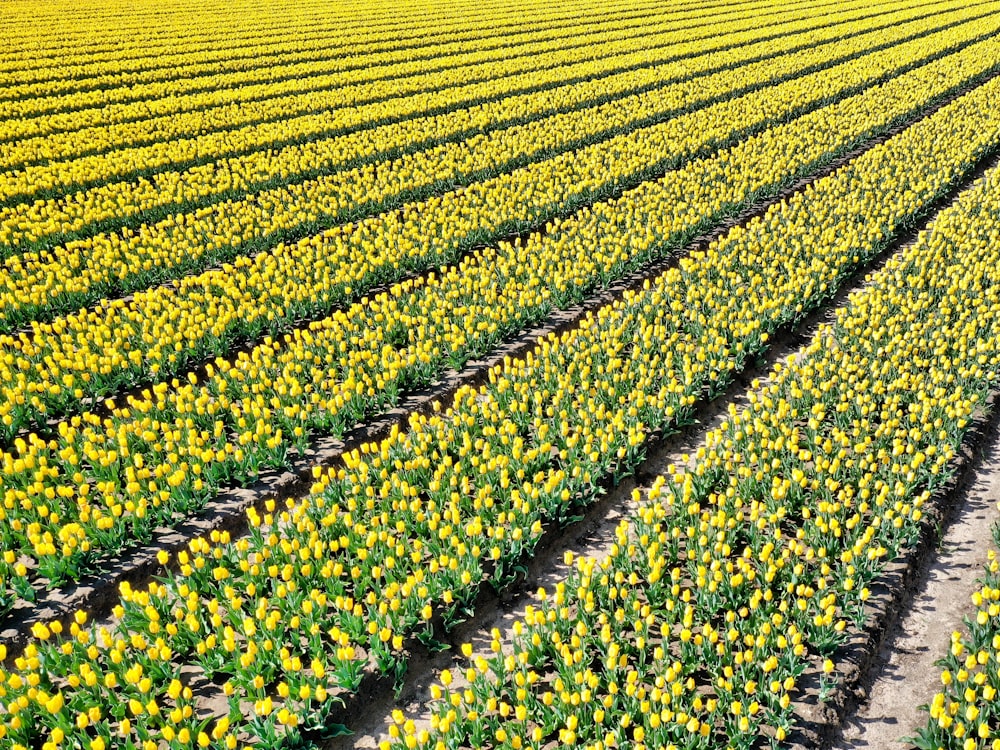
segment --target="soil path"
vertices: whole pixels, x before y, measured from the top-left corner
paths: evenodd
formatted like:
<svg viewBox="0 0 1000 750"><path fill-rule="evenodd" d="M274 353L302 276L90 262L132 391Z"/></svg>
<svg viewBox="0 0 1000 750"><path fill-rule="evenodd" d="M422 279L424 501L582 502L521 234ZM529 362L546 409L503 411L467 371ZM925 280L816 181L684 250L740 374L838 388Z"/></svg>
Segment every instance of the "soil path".
<svg viewBox="0 0 1000 750"><path fill-rule="evenodd" d="M842 738L832 746L840 750L878 750L913 746L901 742L901 738L913 736L917 728L925 723L928 715L917 707L930 702L940 687L940 669L933 664L947 652L952 632L964 629L963 618L972 611L971 597L993 544L991 528L1000 516L996 506L1000 500L1000 436L995 430L990 445L954 519L946 530L937 554L924 569L914 572L923 577L909 610L893 629L880 650L874 676L865 704L844 723Z"/></svg>

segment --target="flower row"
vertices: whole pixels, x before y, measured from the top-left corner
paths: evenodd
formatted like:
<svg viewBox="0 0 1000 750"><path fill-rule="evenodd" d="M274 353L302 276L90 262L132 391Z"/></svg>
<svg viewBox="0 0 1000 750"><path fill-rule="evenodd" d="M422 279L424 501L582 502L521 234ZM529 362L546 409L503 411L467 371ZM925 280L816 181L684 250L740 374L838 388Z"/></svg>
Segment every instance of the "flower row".
<svg viewBox="0 0 1000 750"><path fill-rule="evenodd" d="M444 671L420 724L394 711L383 748L540 748L553 741L595 750L614 747L751 748L766 740L778 748L795 722L792 704L803 671L831 654L850 622L863 626L868 587L904 546L917 540L924 503L943 478L987 391L1000 384L1000 272L999 171L995 169L938 216L930 229L868 282L806 346L773 370L765 386L754 385L745 408L730 407L729 420L708 436L691 462L672 467L656 480L631 521L621 522L607 556L580 559L550 595L543 590L507 638L495 631L490 650L477 655L466 645L464 669ZM935 698L931 714L947 732L928 733L921 748L985 748L996 734L990 702L997 688L998 586L991 581L974 597L979 609L970 642L956 637L944 676L946 691ZM833 684L832 661L823 663L820 695Z"/></svg>
<svg viewBox="0 0 1000 750"><path fill-rule="evenodd" d="M860 59L600 142L346 227L340 227L252 258L238 257L233 265L183 279L178 286L161 287L33 327L31 334L0 337L5 361L0 362L0 420L8 437L35 419L76 409L84 398L105 395L132 383L172 375L207 356L224 354L236 339L253 340L288 326L295 318L317 317L373 284L452 260L473 245L541 222L555 214L566 212L742 134L856 88L899 66L896 48ZM989 70L995 64L998 39L989 39L907 73L846 106L861 112L865 129L882 127ZM488 143L496 143L499 159L512 157L500 133L463 157L466 171L489 158ZM227 214L223 242L233 235L253 237L261 229L256 222L234 224L238 215ZM300 210L292 200L273 200L267 208L280 216ZM574 137L570 126L546 134L532 129L543 148L551 138ZM902 49L918 55L924 47L916 40ZM551 121L574 123L572 114ZM406 162L421 166L420 157L408 157ZM176 237L170 252L179 250Z"/></svg>
<svg viewBox="0 0 1000 750"><path fill-rule="evenodd" d="M0 203L58 196L77 189L98 185L110 180L146 176L171 167L179 168L303 139L310 133L330 134L454 108L471 106L515 93L524 93L588 77L596 59L617 54L635 53L636 59L623 62L623 69L659 61L678 55L707 52L704 39L686 45L674 38L675 46L666 52L661 43L678 35L668 31L648 36L643 35L593 48L574 48L551 56L547 64L519 57L490 64L493 68L467 80L462 73L446 70L430 76L452 76L453 82L440 81L440 91L431 80L403 85L393 79L344 89L249 103L239 111L250 111L259 106L272 110L262 123L254 124L254 119L238 128L200 134L195 130L188 136L62 160L9 168L1 174ZM740 41L725 34L715 45L724 48ZM752 40L768 36L768 29L742 33ZM345 97L343 106L325 107L331 96ZM816 27L823 22L814 18L797 24ZM311 117L293 117L297 112L316 111ZM209 117L210 111L192 113L191 117ZM141 122L121 126L141 127ZM304 107L297 100L307 99ZM86 145L91 142L84 132Z"/></svg>
<svg viewBox="0 0 1000 750"><path fill-rule="evenodd" d="M673 84L672 90L678 97L672 107L689 107L791 75L802 70L853 55L983 13L981 9L959 9L959 13L949 13L889 31L871 32L839 44L825 45L815 32L805 35L787 34L763 42L733 47L672 62L662 60L676 56L676 49L655 48L647 55L615 55L603 58L562 72L572 84L557 78L553 87L504 97L434 115L410 117L365 130L330 136L364 122L375 106L377 119L386 117L385 105L365 105L352 112L319 113L256 127L251 152L177 170L171 169L135 180L113 181L59 196L0 208L0 256L6 257L39 246L45 248L79 235L86 238L103 225L133 224L132 217L170 212L165 221L177 223L175 212L279 184L302 182L318 175L329 175L354 166L447 142L467 138L506 126L621 98L624 111L634 110L636 95ZM73 264L66 249L57 249L54 256L42 255L38 262ZM463 88L467 98L480 99L472 90L496 89L496 82ZM798 54L771 58L805 44L818 47ZM404 98L392 102L397 111L408 112L411 104ZM92 239L97 243L123 242L121 237L107 236ZM448 108L456 104L448 91L439 93ZM849 24L854 37L862 34L863 24ZM434 111L439 107L422 95L420 101ZM594 119L599 122L607 113L594 110ZM900 21L906 13L879 19ZM710 80L696 78L722 69ZM686 96L680 96L679 82L686 83ZM987 27L965 39L986 35ZM956 33L953 44L961 44L962 37ZM725 70L741 64L747 69ZM611 121L622 123L621 114ZM592 122L583 130L594 131Z"/></svg>
<svg viewBox="0 0 1000 750"><path fill-rule="evenodd" d="M912 740L919 750L983 750L1000 747L1000 730L997 723L996 697L1000 688L1000 658L1000 564L995 551L991 549L983 578L972 596L975 614L965 619L965 632L955 631L952 635L949 651L938 663L941 668L941 689L925 708L929 719ZM994 543L1000 545L1000 529L994 527Z"/></svg>
<svg viewBox="0 0 1000 750"><path fill-rule="evenodd" d="M467 13L460 19L425 18L422 22L380 24L373 18L360 30L334 15L315 15L315 7L311 18L293 14L277 25L249 20L242 34L222 40L209 30L184 34L181 29L157 30L158 43L140 42L137 54L124 54L123 46L113 49L99 41L88 51L78 42L69 47L49 43L42 66L12 60L0 62L0 70L10 84L0 112L9 117L28 117L67 109L99 107L141 99L151 99L203 89L199 79L212 88L261 80L255 72L266 61L277 67L329 57L333 70L357 66L357 56L376 65L393 65L409 59L427 59L466 51L472 46L481 51L520 42L564 35L566 29L581 25L580 15L567 16L566 10L528 6L519 9L516 15L491 14L496 25L488 31L482 28L483 13ZM649 16L649 4L612 5L597 13L586 1L577 9L593 22L605 22L609 17ZM226 78L226 73L250 73L250 78ZM499 38L491 32L493 28L505 34ZM384 36L389 29L395 32L390 40ZM334 27L341 35L330 39Z"/></svg>
<svg viewBox="0 0 1000 750"><path fill-rule="evenodd" d="M30 554L44 577L56 582L76 575L80 561L147 535L151 529L201 505L221 482L254 476L260 467L281 465L291 447L305 448L311 431L336 432L393 400L403 387L431 382L447 364L460 364L474 353L486 351L508 333L545 315L552 305L566 305L600 282L605 282L685 241L687 237L794 178L918 107L924 96L934 97L933 78L923 78L924 69L802 118L627 193L622 200L593 206L578 217L528 239L529 265L519 243L481 252L441 277L406 285L298 331L279 344L270 340L232 362L218 360L206 384L160 384L103 417L88 413L58 424L56 440L46 441L32 435L4 456L6 526L3 541L13 571L12 588L30 596L22 554ZM946 111L975 111L988 88ZM979 137L988 144L995 133L984 125ZM971 159L984 141L969 142ZM471 337L465 327L470 318L476 320Z"/></svg>
<svg viewBox="0 0 1000 750"><path fill-rule="evenodd" d="M309 57L288 65L197 79L197 91L190 93L156 94L155 89L138 101L83 110L66 101L70 109L38 117L8 121L0 130L0 139L17 141L17 148L9 151L0 163L8 167L45 160L48 154L63 160L86 152L101 151L223 128L310 111L339 108L385 97L385 85L393 86L392 95L450 87L457 80L467 83L562 65L561 55L573 63L582 58L580 48L587 46L605 56L606 47L637 36L636 19L615 17L597 22L588 14L574 26L559 29L556 35L544 27L530 33L505 36L501 47L449 52L448 45L434 46L435 56L394 62L380 60L386 54L345 58L342 51L313 50ZM660 43L676 41L678 19L670 13L651 19L641 17L643 34L658 36L670 32ZM44 100L33 98L30 106L44 107ZM308 92L309 96L289 100L290 96Z"/></svg>
<svg viewBox="0 0 1000 750"><path fill-rule="evenodd" d="M324 723L337 696L356 688L366 668L393 671L407 636L427 631L437 609L448 622L485 579L499 580L537 541L545 525L597 496L601 481L638 463L648 431L674 425L708 385L719 383L764 345L768 332L823 300L848 273L883 247L895 231L964 171L977 152L1000 141L1000 125L990 106L996 92L983 89L966 96L680 264L647 286L592 316L578 329L542 341L534 354L493 369L487 386L461 389L449 410L411 419L410 430L346 455L343 468L320 471L309 497L251 517L252 533L234 542L218 533L177 555L177 571L142 591L125 586L112 622L88 626L84 612L66 626L37 624L34 640L3 679L5 735L15 747L50 741L86 747L201 744L223 748L251 737L266 747ZM923 390L922 370L906 363L922 362L919 335L893 359L867 344L898 333L895 317L879 314L870 339L840 319L849 336L830 352L860 352L877 361L891 388L859 383L872 367L847 369L843 358L786 385L788 393L808 392L811 412L842 445L837 409L821 415L811 389L843 377L852 390L848 408L864 393L903 415L887 414L869 464L903 484L890 449L912 430L908 416L923 417L925 411L960 427L974 400L962 387L985 373L965 351L996 365L996 353L981 347L969 320L988 333L997 321L996 259L960 258L956 303L946 306L911 282L908 270L922 262L915 251L890 294L911 287L934 303L920 307L947 320L934 327L905 307L899 317L927 333L928 351L948 363L931 374L950 387ZM755 665L756 649L777 652L758 668L767 675L803 650L796 633L773 619L767 629L738 631L743 647L732 652L735 666ZM810 517L816 534L836 540L841 527L859 536L858 566L882 556L883 544L827 503ZM714 689L744 695L752 722L785 714L789 686L713 683ZM838 604L852 590L845 580L833 598L804 584L794 603L815 612L810 631L836 633ZM707 505L743 495L710 492L727 465L719 456L730 447L721 438L705 452L713 470L677 484L682 498L698 493ZM624 614L636 631L629 648L655 648L671 632L640 609ZM706 651L733 641L720 622L678 641ZM837 493L836 477L811 478L831 467L795 450L794 455L811 473L804 484ZM673 696L693 707L683 727L699 737L708 701L682 691ZM617 653L625 659L618 692L633 698L646 686L629 677L629 652ZM761 535L777 541L784 513L762 514ZM818 542L809 533L788 540L788 550L817 565L805 548ZM788 413L770 409L780 391L765 393L758 407L784 427ZM566 664L579 665L582 648L570 638L557 651ZM716 540L694 528L684 531L709 559ZM892 507L892 491L873 481L872 507ZM562 704L589 687L575 681L572 687L553 686ZM922 477L949 454L942 450L916 464ZM229 707L208 716L195 691ZM743 437L765 419L755 416L732 426ZM916 519L915 505L900 504L894 517ZM655 534L669 556L680 538ZM943 423L920 436L955 435ZM653 229L655 213L635 213L634 218ZM927 262L919 279L946 265ZM682 579L670 586L711 589ZM834 451L822 438L816 455ZM754 607L771 600L763 595L749 599ZM720 516L705 510L704 527Z"/></svg>

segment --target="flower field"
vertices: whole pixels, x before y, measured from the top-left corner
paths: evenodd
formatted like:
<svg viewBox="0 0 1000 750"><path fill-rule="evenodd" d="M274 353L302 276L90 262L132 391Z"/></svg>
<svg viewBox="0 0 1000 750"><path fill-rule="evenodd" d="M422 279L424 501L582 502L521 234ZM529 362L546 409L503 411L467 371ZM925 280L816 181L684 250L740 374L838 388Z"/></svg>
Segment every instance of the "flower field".
<svg viewBox="0 0 1000 750"><path fill-rule="evenodd" d="M995 437L1000 356L1000 2L686 1L344 3L13 0L0 6L0 572L0 749L190 748L693 748L846 747L842 727L880 668L848 669L856 651L877 653L941 550L933 542L966 501L960 486L992 466L968 459ZM893 736L923 750L1000 748L1000 572L988 538L974 547L987 573L957 610L951 641L926 643L939 692L916 696L926 713L899 721ZM222 511L237 493L250 498L240 523L224 522ZM586 551L570 538L581 527L597 529ZM516 613L499 627L492 596Z"/></svg>

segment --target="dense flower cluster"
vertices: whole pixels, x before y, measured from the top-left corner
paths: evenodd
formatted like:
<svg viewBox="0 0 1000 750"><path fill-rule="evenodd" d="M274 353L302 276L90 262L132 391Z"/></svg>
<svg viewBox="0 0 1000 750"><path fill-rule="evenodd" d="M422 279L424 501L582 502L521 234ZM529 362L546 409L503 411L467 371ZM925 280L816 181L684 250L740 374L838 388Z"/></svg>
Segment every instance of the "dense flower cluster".
<svg viewBox="0 0 1000 750"><path fill-rule="evenodd" d="M904 20L918 12L912 9L874 19L779 37L688 57L675 45L660 53L667 61L630 54L604 57L586 64L552 69L570 83L521 94L511 94L524 86L516 75L504 97L496 99L496 87L506 79L492 79L493 99L483 84L463 88L467 100L487 99L485 103L457 108L451 89L433 93L441 102L416 94L426 110L448 109L441 114L421 115L418 107L404 120L398 115L413 108L406 97L385 102L262 123L247 134L249 153L214 160L185 169L171 169L137 180L103 182L93 187L22 205L0 208L0 258L87 232L90 227L143 214L172 211L268 186L272 182L302 182L321 174L343 171L354 164L455 140L559 112L587 108L576 117L577 139L589 132L600 133L655 118L657 110L669 112L704 103L750 86L759 86L809 68L981 15L987 11L976 6L903 24ZM980 19L979 28L957 28L947 36L951 43L935 47L937 34L923 53L928 55L975 35L988 35L990 22ZM312 192L293 197L298 203L349 178L340 175L300 189ZM906 49L898 49L896 64L910 65L920 58ZM624 99L613 107L591 108L591 104L609 99ZM631 93L669 87L653 99ZM219 209L236 215L248 209L241 203ZM97 251L84 245L78 251L90 258ZM881 28L889 18L901 23L898 28ZM94 239L97 244L115 241L113 236ZM700 75L714 71L721 72L704 81ZM387 119L385 108L391 104L393 115ZM372 125L384 119L393 120L385 125ZM873 72L882 64L873 60Z"/></svg>
<svg viewBox="0 0 1000 750"><path fill-rule="evenodd" d="M562 9L540 13L518 8L534 21L493 16L494 28L470 30L472 17L465 21L464 33L442 24L430 33L411 39L398 35L389 43L370 27L359 29L337 28L338 36L331 39L329 22L307 26L301 23L284 32L296 41L279 41L276 34L262 44L244 41L237 50L199 45L202 53L175 48L176 62L167 54L150 55L145 48L142 61L128 60L128 72L119 69L123 61L93 63L86 67L76 67L68 57L56 71L47 66L18 71L5 71L8 80L24 82L8 87L12 97L3 103L0 113L10 117L2 136L22 138L40 132L58 132L107 123L180 112L214 100L181 99L186 95L216 89L224 102L231 101L232 92L241 88L253 99L254 86L274 80L338 73L345 77L336 84L343 86L371 80L408 77L441 69L486 62L504 54L515 57L568 48L578 39L582 45L595 45L595 32L613 40L634 35L635 21L650 21L650 5L611 3L598 10L590 7L585 16L568 17ZM793 9L757 1L728 12L712 6L680 8L655 15L656 21L642 28L663 30L664 20L691 30L687 40L706 37L703 26L726 24L737 30L740 20L748 31L774 21L775 12L789 16ZM259 64L264 57L278 69L279 77ZM57 115L45 120L29 117L39 112ZM72 111L80 113L77 119L59 114ZM93 109L99 106L106 114L98 118ZM135 110L126 106L139 101L146 101ZM102 74L100 67L114 68L114 73Z"/></svg>
<svg viewBox="0 0 1000 750"><path fill-rule="evenodd" d="M121 133L87 136L78 149L96 143L100 152L76 158L16 166L49 141L65 140L61 134L27 141L24 154L10 146L11 158L0 163L12 165L0 175L0 202L62 190L184 162L215 159L244 151L265 149L275 141L274 130L284 133L284 139L303 138L294 115L332 108L333 118L327 120L326 131L412 116L444 108L466 106L506 94L543 87L570 79L588 77L591 58L652 50L621 67L653 63L681 54L713 48L703 40L719 32L715 26L701 32L699 40L690 42L687 50L673 48L667 53L662 44L683 43L692 36L690 31L669 30L670 23L660 33L616 32L626 39L573 46L572 37L540 60L532 56L508 58L500 54L500 60L480 66L482 70L460 68L397 79L379 80L347 87L262 100L229 108L250 114L249 122L277 120L269 135L255 127L207 133L199 137L185 137L122 150L102 151L117 139L129 139ZM772 29L752 14L733 25L752 28L742 34L752 40L771 35ZM173 122L209 117L210 108L189 116L181 115L162 117L158 127L146 135L147 140L165 128L169 137ZM792 21L790 32L797 26L815 29L833 19L812 19ZM193 123L181 127L177 136L214 128L210 120L206 126ZM724 48L741 42L740 34L715 43ZM857 1L854 16L871 15L870 8ZM118 126L112 130L140 129L144 120ZM220 115L216 129L234 118L231 110ZM403 103L392 98L400 94L414 94ZM787 12L787 19L802 15L800 9ZM304 84L294 81L283 85L299 89ZM576 71L565 70L567 64L578 66ZM354 105L371 103L363 110ZM329 80L322 86L335 86Z"/></svg>
<svg viewBox="0 0 1000 750"><path fill-rule="evenodd" d="M596 204L574 219L530 238L526 245L504 243L421 283L408 283L277 341L269 339L234 363L219 359L205 383L164 383L131 398L105 416L86 412L57 425L57 440L18 439L2 459L5 482L0 533L9 558L1 563L7 591L27 594L33 570L53 583L76 576L82 561L147 535L158 525L200 506L223 481L252 477L261 466L281 466L291 446L302 446L313 431L336 432L393 400L402 387L431 381L447 364L459 364L556 306L567 305L590 289L679 244L703 226L851 144L860 135L895 119L933 92L933 81L953 85L944 67L928 79L923 69L748 140L627 193L618 201ZM914 168L913 174L928 174L919 194L899 201L869 242L884 240L898 221L912 215L1000 138L1000 126L992 125L982 111L999 82L975 90L891 142L912 144L919 153L929 137L953 145L938 159ZM876 169L885 184L906 185L899 164ZM891 151L888 145L879 147L852 169L862 169ZM851 210L862 212L876 196L870 196ZM761 306L749 314L767 313ZM854 263L853 254L840 261Z"/></svg>
<svg viewBox="0 0 1000 750"><path fill-rule="evenodd" d="M81 108L162 97L226 85L229 80L212 77L224 73L255 71L273 60L276 66L326 58L334 70L380 66L459 54L473 45L481 51L558 37L582 28L580 15L567 15L565 11L527 2L508 15L482 9L468 10L460 18L428 15L415 7L373 10L361 23L348 3L341 13L317 14L318 4L302 4L293 9L284 8L281 18L265 18L248 10L245 2L208 16L163 18L152 33L142 24L149 19L149 8L110 28L101 28L108 5L89 19L78 18L73 32L56 41L55 25L65 32L65 17L57 15L47 29L37 8L10 13L12 27L0 64L11 93L0 112L11 118L64 109L72 102L50 101L52 97L89 91L89 97L75 102ZM599 10L584 2L591 23L600 25L615 17L634 21L651 17L655 5L648 2L618 2L605 3ZM673 16L679 22L720 15L717 11L694 2ZM233 33L232 22L242 13L239 33ZM258 78L232 80L233 85L259 82ZM747 6L752 10L768 7L764 2ZM485 18L495 21L496 26L482 27ZM43 47L38 38L43 34L48 34Z"/></svg>
<svg viewBox="0 0 1000 750"><path fill-rule="evenodd" d="M437 611L448 617L535 544L545 525L595 497L601 480L636 465L649 431L674 425L697 398L761 348L770 330L817 304L1000 137L992 122L993 87L970 93L672 269L559 337L548 337L531 356L496 367L485 387L461 389L448 409L410 420L410 430L348 454L342 468L318 472L310 496L251 516L252 532L237 541L218 533L177 555L178 571L142 590L122 589L121 603L109 623L36 626L34 640L0 681L7 710L0 726L15 747L73 742L91 747L151 743L226 747L249 735L267 744L322 723L337 692L355 689L366 668L392 671L405 638L426 628ZM581 578L538 609L538 667L504 656L471 669L494 675L467 693L452 693L435 729L443 743L469 744L467 737L514 746L557 735L563 743L600 742L637 743L717 741L722 721L734 744L764 725L778 737L786 730L790 695L807 649L829 650L845 616L856 613L880 561L910 537L922 504L995 376L998 356L997 212L979 209L998 184L993 174L954 207L917 246L889 265L814 342L710 439L694 468L657 487L667 504L650 504L636 522L636 542L624 527L616 554L630 570L580 566ZM193 691L212 684L230 710L207 718L193 709ZM515 686L492 702L485 692L509 676ZM404 744L434 742L401 723ZM584 646L608 652L599 664L582 659ZM567 678L538 671L562 664ZM709 674L712 694L696 688ZM983 241L956 244L959 233Z"/></svg>
<svg viewBox="0 0 1000 750"><path fill-rule="evenodd" d="M898 68L900 47L894 48L631 132L382 214L249 257L240 255L231 265L184 278L178 285L161 287L32 326L30 333L0 337L0 434L13 435L26 426L133 383L178 374L195 361L226 352L233 341L277 333L299 316L316 317L375 284L450 261L476 244L598 198L649 173L730 140L748 126L760 127ZM72 263L57 262L24 275L54 288L83 288L102 276L106 285L132 273L149 273L156 265L183 264L203 253L221 253L298 221L316 221L316 214L302 215L310 203L280 187L267 201L247 200L245 218L235 210L188 221L169 220L159 241L156 227L111 244L90 272L78 247ZM910 113L918 101L930 101L995 67L1000 41L991 38L909 72L846 102L858 120L856 136ZM573 115L544 127L528 126L487 136L474 144L440 148L460 159L446 169L473 174L489 163L503 165L528 149L552 147L553 140L572 139L582 126ZM404 158L394 172L367 167L360 174L391 176L386 192L409 190L414 181L434 185L443 167L436 152ZM49 292L19 290L10 269L24 269L23 257L7 261L8 293L0 294L0 309L30 311ZM381 195L368 178L321 191L321 202L334 212L343 191L361 201ZM900 46L920 60L931 41L923 38ZM828 107L806 116L801 123L815 123L840 110ZM714 200L699 189L709 203L694 211L716 210L727 200ZM954 44L951 31L929 38L947 46ZM779 138L773 147L785 154L788 150ZM816 146L828 151L827 143L817 136ZM732 202L751 200L752 192Z"/></svg>
<svg viewBox="0 0 1000 750"><path fill-rule="evenodd" d="M429 723L420 727L397 711L384 748L543 747L552 742L589 748L752 748L764 737L778 747L790 728L792 696L803 670L830 655L850 619L860 626L869 585L901 548L916 539L924 502L948 475L949 461L1000 375L1000 244L1000 171L994 170L941 215L917 243L873 277L814 339L750 392L747 408L731 406L727 423L709 435L692 460L654 481L634 520L620 524L611 553L600 559L582 558L552 594L542 590L508 642L495 630L490 652L471 659L464 671L446 671L432 688L434 707ZM921 748L987 748L997 735L989 706L998 686L994 655L998 641L997 562L992 559L989 578L973 599L979 608L968 639L956 636Z"/></svg>
<svg viewBox="0 0 1000 750"><path fill-rule="evenodd" d="M685 13L678 20L668 13L637 29L630 17L609 19L594 29L590 17L552 40L523 42L514 37L503 48L407 62L393 66L360 66L348 58L348 70L331 74L329 60L294 65L281 70L283 80L259 83L219 80L216 87L187 97L164 97L100 111L77 109L61 118L48 116L8 123L6 138L17 139L17 144L0 157L0 169L54 159L66 159L76 155L269 120L291 118L303 113L344 107L452 88L472 82L488 82L502 86L505 78L531 74L538 85L546 81L545 70L577 66L592 60L613 70L626 56L668 59L692 50L741 40L746 34L716 40L720 32L757 27L757 36L774 33L824 25L819 37L849 34L832 19L803 19L798 9L761 18L745 7L729 13L710 11L698 26L680 29ZM879 18L880 25L927 14L921 8ZM843 14L849 18L863 15L856 9ZM32 126L47 129L32 138ZM803 44L793 36L785 44ZM750 49L742 60L755 58ZM408 107L393 103L403 113Z"/></svg>

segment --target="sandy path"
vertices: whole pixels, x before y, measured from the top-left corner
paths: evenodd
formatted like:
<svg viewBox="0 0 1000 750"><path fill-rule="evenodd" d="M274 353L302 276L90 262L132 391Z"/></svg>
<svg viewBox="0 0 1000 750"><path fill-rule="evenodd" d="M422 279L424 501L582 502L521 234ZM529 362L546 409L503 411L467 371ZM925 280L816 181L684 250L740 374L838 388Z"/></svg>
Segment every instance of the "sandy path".
<svg viewBox="0 0 1000 750"><path fill-rule="evenodd" d="M982 462L953 521L949 526L907 612L893 629L880 651L867 701L844 725L842 739L833 745L840 750L853 750L909 747L900 738L912 736L928 717L918 707L929 702L940 687L940 669L933 664L947 652L952 631L964 629L963 617L972 611L971 597L993 542L991 528L1000 516L996 506L1000 499L1000 435L994 431Z"/></svg>

